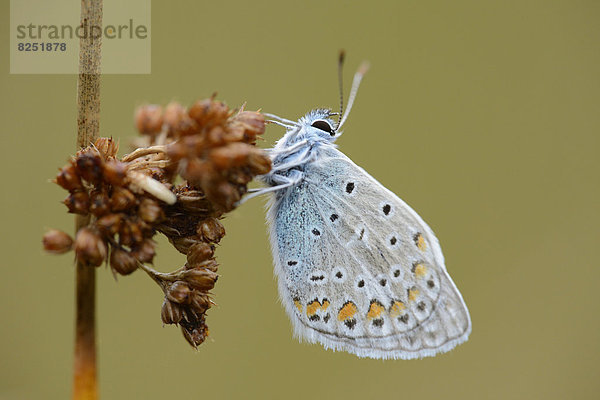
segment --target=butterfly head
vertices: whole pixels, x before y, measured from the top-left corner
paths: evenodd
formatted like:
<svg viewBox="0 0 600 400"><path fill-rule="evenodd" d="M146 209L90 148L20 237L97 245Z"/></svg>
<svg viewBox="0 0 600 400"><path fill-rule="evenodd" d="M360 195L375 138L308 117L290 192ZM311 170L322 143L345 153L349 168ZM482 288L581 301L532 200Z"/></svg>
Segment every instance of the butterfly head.
<svg viewBox="0 0 600 400"><path fill-rule="evenodd" d="M309 112L298 121L298 124L305 133L305 137L310 141L324 141L333 142L340 136L341 132L336 129L336 124L330 117L338 114L337 113L333 113L328 109L316 109Z"/></svg>

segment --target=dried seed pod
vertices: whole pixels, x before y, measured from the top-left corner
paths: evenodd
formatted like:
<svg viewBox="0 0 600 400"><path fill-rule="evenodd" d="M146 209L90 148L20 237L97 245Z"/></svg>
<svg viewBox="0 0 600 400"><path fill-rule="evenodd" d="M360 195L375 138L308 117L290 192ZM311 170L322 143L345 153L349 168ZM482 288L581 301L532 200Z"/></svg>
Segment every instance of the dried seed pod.
<svg viewBox="0 0 600 400"><path fill-rule="evenodd" d="M188 302L188 297L191 291L187 283L180 281L176 281L169 287L166 293L167 298L173 302L180 304Z"/></svg>
<svg viewBox="0 0 600 400"><path fill-rule="evenodd" d="M155 242L151 239L145 239L137 244L133 249L132 253L140 262L145 263L152 263L153 259L155 255Z"/></svg>
<svg viewBox="0 0 600 400"><path fill-rule="evenodd" d="M198 158L194 158L188 160L185 170L182 174L183 177L193 183L196 182L200 182L204 178L215 174L213 166L209 162L202 160Z"/></svg>
<svg viewBox="0 0 600 400"><path fill-rule="evenodd" d="M224 212L228 212L235 208L236 203L241 199L241 195L239 187L225 180L217 180L213 181L203 182L203 187L207 187L207 196L209 200L213 202L215 206Z"/></svg>
<svg viewBox="0 0 600 400"><path fill-rule="evenodd" d="M237 114L233 119L232 124L232 128L241 127L243 130L245 138L249 143L254 143L257 136L263 134L265 130L265 121L264 117L261 113L253 111L242 111Z"/></svg>
<svg viewBox="0 0 600 400"><path fill-rule="evenodd" d="M211 258L214 254L214 250L212 246L208 244L203 242L199 242L190 247L187 253L187 266L190 268L194 268L198 266L203 262Z"/></svg>
<svg viewBox="0 0 600 400"><path fill-rule="evenodd" d="M188 114L191 118L196 121L199 126L212 126L222 124L229 118L230 110L228 106L222 102L209 99L198 101L189 108Z"/></svg>
<svg viewBox="0 0 600 400"><path fill-rule="evenodd" d="M77 171L73 164L70 163L65 166L59 170L59 172L56 177L55 182L60 186L66 190L70 191L70 192L82 189L83 188L81 180Z"/></svg>
<svg viewBox="0 0 600 400"><path fill-rule="evenodd" d="M84 215L88 214L89 211L90 201L88 194L84 191L75 191L70 194L63 202L67 207L69 213L72 213Z"/></svg>
<svg viewBox="0 0 600 400"><path fill-rule="evenodd" d="M211 302L209 296L204 292L195 290L190 293L189 297L190 303L190 307L198 314L202 314L206 312L211 306Z"/></svg>
<svg viewBox="0 0 600 400"><path fill-rule="evenodd" d="M254 175L247 171L247 168L239 168L232 171L228 176L229 182L233 184L238 186L238 193L244 193L248 189L244 186L248 183L253 179Z"/></svg>
<svg viewBox="0 0 600 400"><path fill-rule="evenodd" d="M116 247L112 247L110 258L110 264L112 269L117 273L121 275L128 275L134 272L138 267L138 261L130 252Z"/></svg>
<svg viewBox="0 0 600 400"><path fill-rule="evenodd" d="M189 327L185 324L181 323L181 330L184 337L192 347L196 348L205 341L208 336L208 330L206 326L203 321L197 326Z"/></svg>
<svg viewBox="0 0 600 400"><path fill-rule="evenodd" d="M201 268L209 270L213 272L217 272L218 268L218 264L214 259L210 259L201 264Z"/></svg>
<svg viewBox="0 0 600 400"><path fill-rule="evenodd" d="M111 136L110 138L106 137L100 137L95 142L94 146L100 153L104 158L112 158L116 157L118 150L119 145L117 140L116 142Z"/></svg>
<svg viewBox="0 0 600 400"><path fill-rule="evenodd" d="M125 216L124 214L110 214L103 216L96 221L96 224L102 233L109 236L114 236L119 232L121 225L124 220Z"/></svg>
<svg viewBox="0 0 600 400"><path fill-rule="evenodd" d="M225 234L224 226L215 218L207 218L199 224L197 229L197 233L203 237L206 242L218 243Z"/></svg>
<svg viewBox="0 0 600 400"><path fill-rule="evenodd" d="M84 227L79 230L76 235L74 247L77 259L92 266L100 266L107 256L107 247L100 235L90 228Z"/></svg>
<svg viewBox="0 0 600 400"><path fill-rule="evenodd" d="M64 232L58 230L52 229L47 232L43 237L43 245L46 252L57 254L62 254L67 252L71 250L73 245L73 239L69 235Z"/></svg>
<svg viewBox="0 0 600 400"><path fill-rule="evenodd" d="M227 131L221 126L213 126L209 131L207 135L208 143L212 146L224 146L227 142L227 138L229 135Z"/></svg>
<svg viewBox="0 0 600 400"><path fill-rule="evenodd" d="M105 191L97 190L92 190L90 193L90 204L89 209L90 213L91 213L97 217L101 216L108 213L110 209L109 200L108 196Z"/></svg>
<svg viewBox="0 0 600 400"><path fill-rule="evenodd" d="M247 161L254 147L245 143L239 142L233 142L235 143L230 143L224 146L218 147L212 150L209 155L210 159L218 169L227 169L244 165Z"/></svg>
<svg viewBox="0 0 600 400"><path fill-rule="evenodd" d="M248 164L253 174L258 175L262 175L267 173L271 170L272 166L272 162L268 155L264 151L259 149L253 148L248 157Z"/></svg>
<svg viewBox="0 0 600 400"><path fill-rule="evenodd" d="M209 270L203 269L192 269L185 271L183 276L186 283L190 286L194 288L202 291L206 291L211 290L214 286L218 276L215 272Z"/></svg>
<svg viewBox="0 0 600 400"><path fill-rule="evenodd" d="M136 128L140 133L145 134L153 134L158 133L161 131L163 123L163 110L161 106L157 105L145 105L138 108L135 113L135 124Z"/></svg>
<svg viewBox="0 0 600 400"><path fill-rule="evenodd" d="M110 197L110 206L113 211L121 211L126 210L132 207L136 204L136 199L134 194L130 190L120 187L114 187L112 193Z"/></svg>
<svg viewBox="0 0 600 400"><path fill-rule="evenodd" d="M101 182L103 173L103 161L98 152L93 149L86 149L77 154L75 159L77 172L83 179L97 186Z"/></svg>
<svg viewBox="0 0 600 400"><path fill-rule="evenodd" d="M178 251L183 254L187 254L191 246L199 242L201 240L195 236L188 236L186 237L167 237L171 243L176 249Z"/></svg>
<svg viewBox="0 0 600 400"><path fill-rule="evenodd" d="M129 231L131 235L132 239L132 245L136 245L139 243L141 244L144 239L142 231L142 228L140 224L141 221L131 220L131 218L128 222L129 226Z"/></svg>
<svg viewBox="0 0 600 400"><path fill-rule="evenodd" d="M127 167L125 163L115 160L109 160L104 164L104 168L103 175L105 181L112 185L119 186L123 185L125 180L127 171Z"/></svg>
<svg viewBox="0 0 600 400"><path fill-rule="evenodd" d="M185 157L189 155L188 147L181 141L176 141L178 142L171 143L167 145L166 153L169 158L174 161L178 161Z"/></svg>
<svg viewBox="0 0 600 400"><path fill-rule="evenodd" d="M177 134L186 135L191 134L196 132L197 126L196 122L187 114L185 108L180 104L176 102L172 102L167 105L164 114L164 121L169 130L169 132Z"/></svg>
<svg viewBox="0 0 600 400"><path fill-rule="evenodd" d="M153 223L160 220L164 218L164 214L161 207L156 201L146 198L141 201L138 211L138 214L142 220L149 223Z"/></svg>
<svg viewBox="0 0 600 400"><path fill-rule="evenodd" d="M173 303L166 298L165 298L162 305L161 312L161 318L164 324L176 324L180 322L182 318L182 314L180 306L177 304Z"/></svg>
<svg viewBox="0 0 600 400"><path fill-rule="evenodd" d="M131 231L131 224L126 220L122 220L120 225L119 234L119 244L123 246L130 247L134 244L134 243Z"/></svg>

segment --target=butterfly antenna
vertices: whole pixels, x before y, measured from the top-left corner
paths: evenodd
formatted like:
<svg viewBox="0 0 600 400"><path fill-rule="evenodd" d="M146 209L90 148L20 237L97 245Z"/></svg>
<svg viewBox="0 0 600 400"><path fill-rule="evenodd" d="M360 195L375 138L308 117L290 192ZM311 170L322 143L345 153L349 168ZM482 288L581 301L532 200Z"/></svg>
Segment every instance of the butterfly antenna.
<svg viewBox="0 0 600 400"><path fill-rule="evenodd" d="M343 65L345 57L345 51L342 49L339 54L338 65L338 79L340 99L340 111L338 115L338 120L335 129L336 132L340 124L343 113L344 100L343 91Z"/></svg>
<svg viewBox="0 0 600 400"><path fill-rule="evenodd" d="M353 105L358 89L363 78L369 68L369 62L364 61L359 68L355 74L353 80L351 91L350 93L347 107L341 118L340 122L336 128L336 130L342 127L346 120Z"/></svg>

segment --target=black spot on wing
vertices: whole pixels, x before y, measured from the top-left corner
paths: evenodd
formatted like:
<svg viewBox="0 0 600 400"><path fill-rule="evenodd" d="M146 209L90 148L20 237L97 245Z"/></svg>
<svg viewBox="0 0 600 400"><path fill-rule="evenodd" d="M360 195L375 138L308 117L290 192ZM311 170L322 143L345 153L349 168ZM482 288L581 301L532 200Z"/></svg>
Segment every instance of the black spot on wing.
<svg viewBox="0 0 600 400"><path fill-rule="evenodd" d="M346 186L346 193L351 194L353 191L355 187L355 186L354 182L348 182Z"/></svg>
<svg viewBox="0 0 600 400"><path fill-rule="evenodd" d="M348 328L352 330L355 326L357 321L355 320L357 319L349 319L345 321L344 322L344 323Z"/></svg>

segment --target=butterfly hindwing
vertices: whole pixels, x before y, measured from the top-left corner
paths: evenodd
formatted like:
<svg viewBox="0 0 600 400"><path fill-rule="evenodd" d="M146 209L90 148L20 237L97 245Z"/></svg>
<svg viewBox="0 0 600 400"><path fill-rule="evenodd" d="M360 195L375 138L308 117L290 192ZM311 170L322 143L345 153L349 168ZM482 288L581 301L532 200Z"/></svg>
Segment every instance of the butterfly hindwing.
<svg viewBox="0 0 600 400"><path fill-rule="evenodd" d="M272 244L281 297L298 335L311 342L319 342L329 348L344 350L363 356L378 358L417 358L446 351L466 340L470 331L470 319L462 298L446 271L439 243L430 229L412 209L334 147L323 150L318 159L306 166L302 183L274 199L270 212Z"/></svg>

